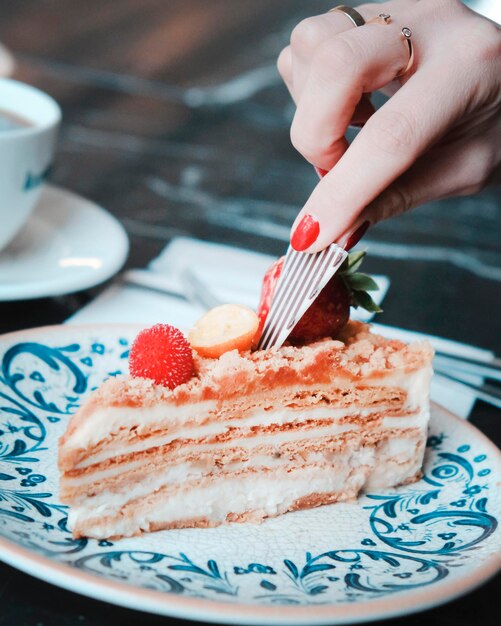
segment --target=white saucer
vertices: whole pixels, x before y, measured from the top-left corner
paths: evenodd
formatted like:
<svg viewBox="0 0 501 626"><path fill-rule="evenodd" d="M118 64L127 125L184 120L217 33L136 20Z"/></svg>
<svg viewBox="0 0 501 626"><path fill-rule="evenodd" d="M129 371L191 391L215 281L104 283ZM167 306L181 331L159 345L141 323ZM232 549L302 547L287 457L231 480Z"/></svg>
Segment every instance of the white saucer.
<svg viewBox="0 0 501 626"><path fill-rule="evenodd" d="M43 192L40 200L29 220L17 236L0 254L0 301L14 301L67 294L94 286L108 279L121 268L128 254L128 238L122 225L105 210L88 200L59 188L48 185Z"/></svg>

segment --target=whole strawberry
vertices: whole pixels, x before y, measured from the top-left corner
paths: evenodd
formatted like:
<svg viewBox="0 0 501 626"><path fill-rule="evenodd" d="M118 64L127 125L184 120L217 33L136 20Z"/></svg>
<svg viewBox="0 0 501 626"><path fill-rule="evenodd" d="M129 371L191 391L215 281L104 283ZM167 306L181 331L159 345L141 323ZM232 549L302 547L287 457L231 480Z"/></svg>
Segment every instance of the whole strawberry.
<svg viewBox="0 0 501 626"><path fill-rule="evenodd" d="M341 276L335 275L327 284L293 329L288 339L293 343L303 343L310 342L323 337L334 336L343 328L350 318L350 306L351 300L350 293Z"/></svg>
<svg viewBox="0 0 501 626"><path fill-rule="evenodd" d="M268 315L276 286L282 270L284 261L284 257L280 257L269 267L263 279L259 303L257 312L260 322L258 333L260 335L265 321Z"/></svg>
<svg viewBox="0 0 501 626"><path fill-rule="evenodd" d="M326 337L335 337L348 321L350 313L350 306L363 308L371 312L380 312L381 310L367 292L377 290L378 286L370 276L357 272L366 254L364 251L351 252L338 271L328 283L291 332L289 339L292 343L303 343ZM283 266L283 257L274 262L264 277L258 313L262 327L269 312L275 288Z"/></svg>

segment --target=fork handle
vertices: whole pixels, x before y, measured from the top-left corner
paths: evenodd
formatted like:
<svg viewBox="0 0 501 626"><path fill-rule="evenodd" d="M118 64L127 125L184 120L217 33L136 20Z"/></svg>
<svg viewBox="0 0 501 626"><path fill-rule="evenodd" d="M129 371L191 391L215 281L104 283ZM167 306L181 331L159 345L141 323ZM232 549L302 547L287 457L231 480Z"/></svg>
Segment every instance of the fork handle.
<svg viewBox="0 0 501 626"><path fill-rule="evenodd" d="M477 375L497 381L501 381L501 361L498 357L488 361L482 361L470 358L457 356L437 351L435 355L434 363L442 369L449 369L470 374Z"/></svg>
<svg viewBox="0 0 501 626"><path fill-rule="evenodd" d="M480 385L476 385L454 376L448 372L444 371L439 368L435 368L436 373L441 376L454 382L464 386L474 391L476 397L498 408L501 408L501 393L496 387L486 384Z"/></svg>

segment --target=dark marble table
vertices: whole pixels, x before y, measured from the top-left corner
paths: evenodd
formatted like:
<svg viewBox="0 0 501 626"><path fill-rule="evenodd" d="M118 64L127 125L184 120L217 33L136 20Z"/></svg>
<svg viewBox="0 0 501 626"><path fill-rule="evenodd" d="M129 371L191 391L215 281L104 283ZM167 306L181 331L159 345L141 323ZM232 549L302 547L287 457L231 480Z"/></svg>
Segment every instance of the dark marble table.
<svg viewBox="0 0 501 626"><path fill-rule="evenodd" d="M294 217L316 182L315 173L290 146L288 130L294 109L275 69L275 59L294 25L304 16L329 9L330 3L317 0L302 3L292 0L85 0L2 0L0 7L0 40L14 52L17 61L16 78L43 88L61 103L65 117L52 182L95 200L114 214L125 225L132 244L128 267L144 266L176 235L187 235L281 255ZM491 189L477 196L432 203L373 229L367 238L370 255L368 270L391 276L392 285L381 321L472 343L501 353L501 338L498 311L501 305L500 197ZM145 625L182 624L177 620L146 615L108 605L61 590L0 564L0 626L115 626L140 622ZM500 578L450 605L391 622L410 626L423 623L460 626L497 624L496 596ZM0 332L60 322L98 294L103 286L77 294L39 301L0 304ZM471 421L498 443L501 439L500 413L479 402Z"/></svg>

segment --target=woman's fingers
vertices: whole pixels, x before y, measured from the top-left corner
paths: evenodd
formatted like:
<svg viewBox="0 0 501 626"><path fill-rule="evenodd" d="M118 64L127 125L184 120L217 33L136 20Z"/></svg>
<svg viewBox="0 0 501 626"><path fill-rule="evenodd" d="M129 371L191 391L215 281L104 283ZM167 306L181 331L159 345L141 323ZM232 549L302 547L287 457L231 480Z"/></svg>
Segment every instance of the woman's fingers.
<svg viewBox="0 0 501 626"><path fill-rule="evenodd" d="M280 74L293 100L295 101L293 86L292 81L292 54L291 47L287 45L281 52L277 60L277 67Z"/></svg>
<svg viewBox="0 0 501 626"><path fill-rule="evenodd" d="M297 102L297 108L291 129L291 138L294 146L311 163L323 169L331 169L346 150L347 144L344 135L363 94L378 89L392 80L408 62L408 51L401 34L401 28L395 22L387 25L371 24L344 32L322 44L314 57L307 82Z"/></svg>
<svg viewBox="0 0 501 626"><path fill-rule="evenodd" d="M289 45L280 52L277 62L277 68L293 100L295 101L295 97L292 82L292 51ZM370 94L364 94L356 106L350 121L350 125L358 126L362 126L375 111L375 109L370 100Z"/></svg>
<svg viewBox="0 0 501 626"><path fill-rule="evenodd" d="M313 60L317 51L322 44L343 32L356 28L345 14L339 11L331 11L323 14L307 18L298 24L291 33L291 51L292 67L291 80L293 88L293 100L298 100L306 84ZM376 7L370 6L363 6L358 9L365 19L375 15Z"/></svg>
<svg viewBox="0 0 501 626"><path fill-rule="evenodd" d="M501 155L501 123L496 131L488 136L483 132L465 141L459 140L433 149L417 160L415 164L386 189L360 213L356 222L339 240L339 245L345 245L352 233L365 223L373 224L411 209L429 201L457 195L467 195L479 192L489 183L494 166L498 162Z"/></svg>
<svg viewBox="0 0 501 626"><path fill-rule="evenodd" d="M306 236L301 239L309 244L302 249L312 252L321 250L344 234L358 222L358 216L367 205L414 163L423 152L438 140L446 129L458 119L462 112L462 104L468 97L469 82L460 75L449 81L447 93L431 89L429 85L441 85L444 69L437 64L433 69L416 74L380 109L370 118L339 162L319 183L295 221L293 233L302 225L317 222L318 235L314 242Z"/></svg>

